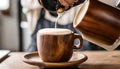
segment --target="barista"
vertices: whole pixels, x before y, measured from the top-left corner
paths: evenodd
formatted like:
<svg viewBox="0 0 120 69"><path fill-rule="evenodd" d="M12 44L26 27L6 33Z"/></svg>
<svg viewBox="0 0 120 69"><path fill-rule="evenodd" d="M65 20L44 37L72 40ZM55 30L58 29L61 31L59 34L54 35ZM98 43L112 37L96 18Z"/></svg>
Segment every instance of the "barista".
<svg viewBox="0 0 120 69"><path fill-rule="evenodd" d="M28 51L35 51L37 50L36 41L36 34L38 30L45 28L53 28L55 27L55 23L54 22L57 16L58 16L57 13L50 12L46 10L39 4L38 0L21 0L21 3L23 7L23 11L25 14L27 18L28 23L30 24L31 36L31 43L28 49ZM77 2L79 0L59 0L60 3L64 6L65 6L65 9L69 8L67 7L72 7L71 9L67 10L63 17L59 19L58 22L57 28L66 28L71 30L75 32L73 33L79 33L78 31L73 28L73 24L72 24L75 14L77 10L80 5L73 7L72 8L73 4ZM95 50L93 49L97 50L100 49L98 50L104 49L98 46L96 46L93 44L86 41L84 41L82 50ZM92 46L90 45L92 44Z"/></svg>

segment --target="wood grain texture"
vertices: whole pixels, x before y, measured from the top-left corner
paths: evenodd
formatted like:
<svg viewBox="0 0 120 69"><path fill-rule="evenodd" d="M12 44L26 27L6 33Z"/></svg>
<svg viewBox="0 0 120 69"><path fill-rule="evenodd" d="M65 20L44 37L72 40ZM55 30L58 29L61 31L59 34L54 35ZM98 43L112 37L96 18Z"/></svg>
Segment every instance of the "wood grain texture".
<svg viewBox="0 0 120 69"><path fill-rule="evenodd" d="M38 53L39 52L33 52L35 53L31 53L24 55L24 59L25 58L23 61L28 64L37 66L45 68L50 68L48 69L52 68L51 69L66 68L64 67L69 68L71 67L71 68L75 67L84 62L87 60L87 56L83 54L81 54L78 52L73 52L73 54L71 58L68 62L43 62L40 57Z"/></svg>
<svg viewBox="0 0 120 69"><path fill-rule="evenodd" d="M88 60L81 64L79 64L77 68L55 68L58 69L119 69L120 67L120 51L110 51L112 52L108 51L110 52L106 51L79 51L78 53L87 55L88 59ZM31 53L29 52L11 52L9 56L10 56L10 57L3 61L0 65L0 69L44 69L38 66L30 65L23 62L24 58L24 55ZM114 56L117 55L119 56Z"/></svg>
<svg viewBox="0 0 120 69"><path fill-rule="evenodd" d="M43 61L48 62L63 62L67 61L72 57L74 46L74 39L78 38L79 39L81 44L79 45L80 46L75 48L80 49L82 45L82 43L83 41L81 36L79 35L74 35L74 33L69 33L71 34L61 35L44 35L46 34L42 35L43 34L38 34L37 41L37 45L39 54L43 60Z"/></svg>
<svg viewBox="0 0 120 69"><path fill-rule="evenodd" d="M82 20L76 28L81 31L86 40L94 42L95 44L102 43L109 46L110 45L112 45L116 40L117 39L120 37L120 12L119 10L107 5L102 3L97 0L90 0L90 4L87 12Z"/></svg>

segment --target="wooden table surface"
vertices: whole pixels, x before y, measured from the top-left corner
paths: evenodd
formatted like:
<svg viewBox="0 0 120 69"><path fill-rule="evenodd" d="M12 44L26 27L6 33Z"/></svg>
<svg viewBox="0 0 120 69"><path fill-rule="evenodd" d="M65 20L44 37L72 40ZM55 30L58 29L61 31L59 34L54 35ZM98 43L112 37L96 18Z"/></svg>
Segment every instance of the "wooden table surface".
<svg viewBox="0 0 120 69"><path fill-rule="evenodd" d="M120 69L120 51L110 51L112 52L104 51L80 51L80 53L82 53L88 56L88 60L81 64L76 68L73 69ZM23 62L23 58L24 60L23 56L28 53L26 52L12 52L8 55L10 56L4 60L4 61L0 63L0 69L43 69L37 66L30 65Z"/></svg>

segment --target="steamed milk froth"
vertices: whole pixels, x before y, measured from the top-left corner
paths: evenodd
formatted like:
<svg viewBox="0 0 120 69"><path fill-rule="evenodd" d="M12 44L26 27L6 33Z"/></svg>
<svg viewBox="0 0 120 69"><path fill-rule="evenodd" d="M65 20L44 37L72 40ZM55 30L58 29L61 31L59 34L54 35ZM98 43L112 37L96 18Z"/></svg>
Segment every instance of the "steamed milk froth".
<svg viewBox="0 0 120 69"><path fill-rule="evenodd" d="M39 32L37 33L41 34L54 35L60 35L69 34L73 32L68 29L64 29L56 28L46 28L44 29L39 30Z"/></svg>

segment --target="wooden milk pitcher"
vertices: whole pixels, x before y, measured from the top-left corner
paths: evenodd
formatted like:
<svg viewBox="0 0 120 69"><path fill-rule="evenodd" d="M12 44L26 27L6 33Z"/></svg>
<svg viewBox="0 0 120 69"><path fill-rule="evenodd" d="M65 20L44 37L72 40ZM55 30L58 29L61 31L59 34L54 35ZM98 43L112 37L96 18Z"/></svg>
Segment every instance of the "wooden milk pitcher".
<svg viewBox="0 0 120 69"><path fill-rule="evenodd" d="M95 0L88 0L88 1L84 3L84 5L80 8L79 9L79 10L76 15L74 19L74 27L80 31L84 39L104 48L108 50L113 50L120 45L120 10L117 9L113 7L100 2L101 1Z"/></svg>

